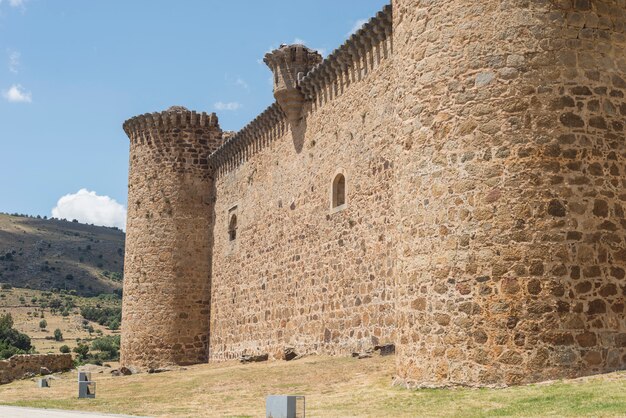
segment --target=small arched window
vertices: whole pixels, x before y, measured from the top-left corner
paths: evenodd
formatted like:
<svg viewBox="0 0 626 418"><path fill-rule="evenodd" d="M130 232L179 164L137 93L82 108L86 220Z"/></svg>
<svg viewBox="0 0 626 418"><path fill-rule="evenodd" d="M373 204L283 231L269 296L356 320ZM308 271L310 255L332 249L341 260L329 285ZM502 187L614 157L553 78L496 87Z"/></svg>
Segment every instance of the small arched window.
<svg viewBox="0 0 626 418"><path fill-rule="evenodd" d="M341 174L337 174L333 181L332 186L332 209L338 208L346 204L346 184L345 175Z"/></svg>
<svg viewBox="0 0 626 418"><path fill-rule="evenodd" d="M234 241L236 239L237 227L237 218L236 214L232 214L229 221L228 233L230 241Z"/></svg>

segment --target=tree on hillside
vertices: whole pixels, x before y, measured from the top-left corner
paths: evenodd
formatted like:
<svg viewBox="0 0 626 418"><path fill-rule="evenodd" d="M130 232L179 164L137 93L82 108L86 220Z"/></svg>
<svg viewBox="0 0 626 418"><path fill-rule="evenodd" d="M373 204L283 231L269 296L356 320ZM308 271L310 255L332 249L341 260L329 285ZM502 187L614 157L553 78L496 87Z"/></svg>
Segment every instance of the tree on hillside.
<svg viewBox="0 0 626 418"><path fill-rule="evenodd" d="M54 339L57 341L63 341L63 335L60 329L56 328L54 332Z"/></svg>
<svg viewBox="0 0 626 418"><path fill-rule="evenodd" d="M84 361L86 359L89 352L89 346L81 343L79 343L78 346L73 349L73 350L76 354L77 352L78 358L80 361Z"/></svg>
<svg viewBox="0 0 626 418"><path fill-rule="evenodd" d="M21 354L30 352L32 348L30 338L28 335L21 333L13 328L13 320L11 314L9 313L0 316L0 359L5 359L10 357L15 354Z"/></svg>
<svg viewBox="0 0 626 418"><path fill-rule="evenodd" d="M39 322L39 328L43 330L44 329L47 327L47 321L44 319Z"/></svg>

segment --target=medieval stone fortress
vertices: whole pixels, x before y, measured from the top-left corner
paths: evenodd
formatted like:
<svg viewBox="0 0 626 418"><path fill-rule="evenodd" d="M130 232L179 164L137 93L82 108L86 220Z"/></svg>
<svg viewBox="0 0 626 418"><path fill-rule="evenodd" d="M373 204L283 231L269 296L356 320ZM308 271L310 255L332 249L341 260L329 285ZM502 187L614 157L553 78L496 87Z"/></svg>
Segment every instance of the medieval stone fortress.
<svg viewBox="0 0 626 418"><path fill-rule="evenodd" d="M258 353L279 359L287 346L302 354L345 355L389 342L396 345L396 382L408 385L505 385L601 373L626 368L626 2L622 0L429 0L394 0L326 59L302 45L282 46L264 57L274 76L275 103L236 134L222 132L215 114L197 113L180 107L132 118L123 125L130 139L128 217L122 331L122 364L141 369L227 360Z"/></svg>

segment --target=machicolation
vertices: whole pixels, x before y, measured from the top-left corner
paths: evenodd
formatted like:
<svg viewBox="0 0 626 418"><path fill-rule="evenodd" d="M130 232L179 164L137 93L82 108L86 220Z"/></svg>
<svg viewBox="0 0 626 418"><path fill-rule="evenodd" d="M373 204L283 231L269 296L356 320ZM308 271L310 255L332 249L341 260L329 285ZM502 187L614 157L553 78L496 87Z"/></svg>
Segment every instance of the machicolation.
<svg viewBox="0 0 626 418"><path fill-rule="evenodd" d="M345 355L394 344L397 361L396 382L410 386L507 385L601 373L626 368L626 4L621 0L482 1L394 0L326 59L303 45L284 45L264 57L274 76L275 102L238 133L222 132L216 116L179 107L130 119L123 126L131 141L121 357L122 365L143 369L262 356L281 359L286 353Z"/></svg>

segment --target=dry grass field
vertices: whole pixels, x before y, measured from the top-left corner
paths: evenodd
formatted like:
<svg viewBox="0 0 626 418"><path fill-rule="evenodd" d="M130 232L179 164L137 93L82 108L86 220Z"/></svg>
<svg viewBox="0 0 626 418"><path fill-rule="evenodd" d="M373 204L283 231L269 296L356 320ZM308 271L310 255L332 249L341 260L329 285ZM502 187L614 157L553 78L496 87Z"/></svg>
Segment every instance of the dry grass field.
<svg viewBox="0 0 626 418"><path fill-rule="evenodd" d="M84 298L76 296L71 297L77 307L69 310L69 316L62 316L58 310L54 314L50 308L41 308L39 303L43 299L65 298L67 295L59 295L41 291L28 289L14 288L0 291L0 314L10 313L13 318L15 328L31 337L31 342L36 351L40 353L59 353L59 348L63 345L68 345L71 349L77 345L77 339L88 340L95 338L100 335L112 335L120 332L113 331L92 321L88 322L94 330L91 334L83 327L83 318L80 314L80 307L98 303L102 306L119 306L120 302L102 301L92 298ZM61 330L63 337L63 341L56 341L52 338L56 328ZM45 329L40 329L39 324L43 318L48 323Z"/></svg>
<svg viewBox="0 0 626 418"><path fill-rule="evenodd" d="M81 410L168 417L264 417L264 397L270 394L301 394L306 396L307 416L316 417L414 417L419 416L442 417L543 416L573 416L615 417L626 415L626 372L569 381L502 389L448 389L408 390L391 386L394 357L378 357L360 360L348 358L309 357L291 362L272 362L244 365L233 363L191 366L186 369L164 373L113 377L106 368L99 368L92 376L97 382L97 399L77 400L76 372L61 374L49 389L38 389L32 380L14 382L0 387L0 403L10 405Z"/></svg>

